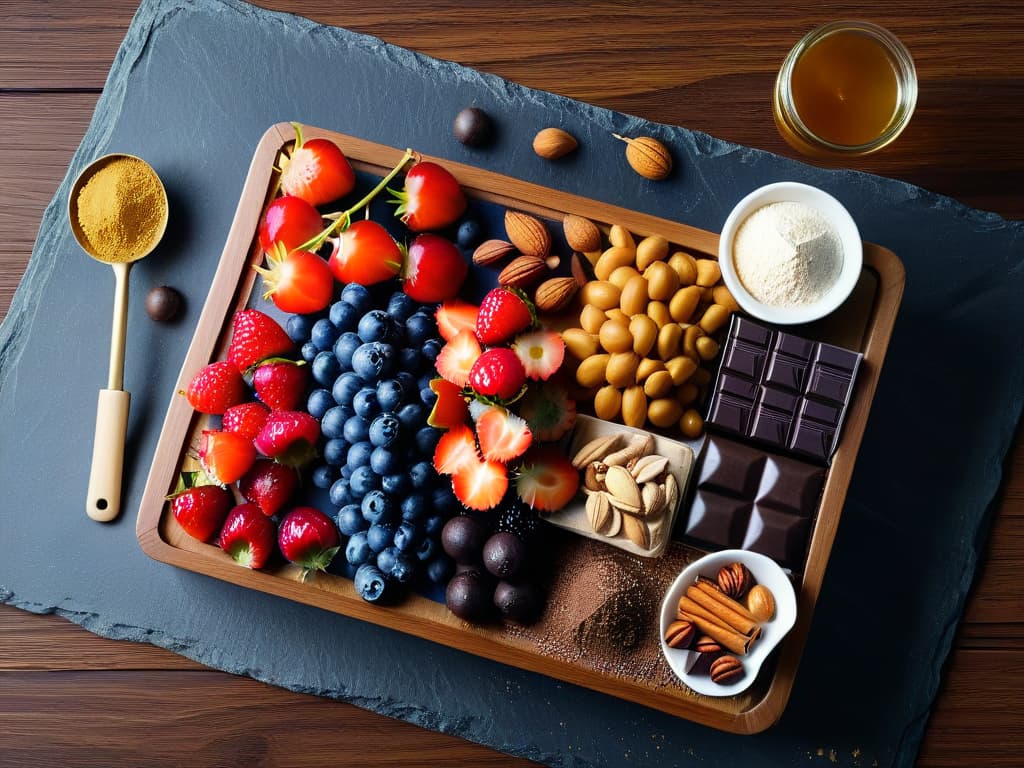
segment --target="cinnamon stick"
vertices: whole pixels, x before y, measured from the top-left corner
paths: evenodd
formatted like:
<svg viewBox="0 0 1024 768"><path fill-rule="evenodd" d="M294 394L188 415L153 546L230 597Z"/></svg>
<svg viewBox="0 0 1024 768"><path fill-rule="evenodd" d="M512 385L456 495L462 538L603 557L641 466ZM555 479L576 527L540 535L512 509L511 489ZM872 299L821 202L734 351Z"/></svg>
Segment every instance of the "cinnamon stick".
<svg viewBox="0 0 1024 768"><path fill-rule="evenodd" d="M690 621L702 632L733 653L739 655L747 655L750 646L760 634L759 627L753 636L747 637L740 633L722 626L699 615L682 612L681 616Z"/></svg>
<svg viewBox="0 0 1024 768"><path fill-rule="evenodd" d="M731 628L745 635L750 635L759 624L758 622L741 614L728 605L718 601L697 586L689 586L686 592L686 597L694 602Z"/></svg>
<svg viewBox="0 0 1024 768"><path fill-rule="evenodd" d="M728 625L723 619L707 609L684 594L680 599L678 604L677 613L681 618L683 613L700 616L706 620L717 624L726 630L737 631L735 627Z"/></svg>
<svg viewBox="0 0 1024 768"><path fill-rule="evenodd" d="M742 616L747 620L756 622L756 619L750 611L742 604L727 595L715 584L703 579L698 579L695 586L703 592Z"/></svg>

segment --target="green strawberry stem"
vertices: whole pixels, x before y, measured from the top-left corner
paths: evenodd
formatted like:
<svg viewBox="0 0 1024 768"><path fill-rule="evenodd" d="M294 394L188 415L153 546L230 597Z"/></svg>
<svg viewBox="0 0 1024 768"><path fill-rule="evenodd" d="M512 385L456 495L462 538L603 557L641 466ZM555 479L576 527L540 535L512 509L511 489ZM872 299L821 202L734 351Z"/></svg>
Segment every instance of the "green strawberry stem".
<svg viewBox="0 0 1024 768"><path fill-rule="evenodd" d="M296 150L302 147L304 143L304 140L300 123L292 121L291 124L295 132L296 136L295 148Z"/></svg>
<svg viewBox="0 0 1024 768"><path fill-rule="evenodd" d="M325 571L332 561L340 549L340 547L333 547L314 554L310 554L295 564L301 566L300 581L304 583L310 574L317 571Z"/></svg>
<svg viewBox="0 0 1024 768"><path fill-rule="evenodd" d="M298 250L317 251L331 235L347 228L353 214L370 203L402 170L409 160L413 159L416 153L407 148L400 161L372 190L354 205L347 210L337 214L329 214L324 218L333 218L334 220L324 231L300 246Z"/></svg>

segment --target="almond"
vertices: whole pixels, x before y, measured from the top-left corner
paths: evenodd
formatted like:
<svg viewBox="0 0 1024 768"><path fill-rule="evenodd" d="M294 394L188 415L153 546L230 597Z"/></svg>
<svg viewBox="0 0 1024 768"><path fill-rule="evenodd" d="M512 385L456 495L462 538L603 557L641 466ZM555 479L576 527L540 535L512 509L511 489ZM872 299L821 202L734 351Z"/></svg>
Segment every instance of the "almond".
<svg viewBox="0 0 1024 768"><path fill-rule="evenodd" d="M547 271L545 260L535 256L521 255L511 261L507 266L503 268L498 277L498 281L500 285L522 288L530 286L539 281Z"/></svg>
<svg viewBox="0 0 1024 768"><path fill-rule="evenodd" d="M651 539L650 528L644 520L627 514L623 515L622 530L625 535L629 540L642 549L646 550L651 548Z"/></svg>
<svg viewBox="0 0 1024 768"><path fill-rule="evenodd" d="M533 141L533 148L535 153L542 158L549 160L556 160L574 151L578 147L578 142L571 134L560 128L549 127L538 132Z"/></svg>
<svg viewBox="0 0 1024 768"><path fill-rule="evenodd" d="M531 215L511 210L505 213L505 227L509 241L524 254L536 256L544 259L549 255L552 243L551 236L543 222Z"/></svg>
<svg viewBox="0 0 1024 768"><path fill-rule="evenodd" d="M587 283L589 279L582 264L579 253L574 253L571 259L571 274L578 284L581 287Z"/></svg>
<svg viewBox="0 0 1024 768"><path fill-rule="evenodd" d="M496 239L490 239L480 244L473 253L472 260L475 265L482 266L489 266L515 253L517 249L511 243L504 240Z"/></svg>
<svg viewBox="0 0 1024 768"><path fill-rule="evenodd" d="M600 230L594 222L582 216L567 214L563 220L563 229L566 241L573 250L583 253L602 250L602 236Z"/></svg>
<svg viewBox="0 0 1024 768"><path fill-rule="evenodd" d="M573 277L557 277L546 280L537 287L534 298L534 303L538 311L544 313L552 313L560 311L568 306L575 296L579 288L578 282Z"/></svg>

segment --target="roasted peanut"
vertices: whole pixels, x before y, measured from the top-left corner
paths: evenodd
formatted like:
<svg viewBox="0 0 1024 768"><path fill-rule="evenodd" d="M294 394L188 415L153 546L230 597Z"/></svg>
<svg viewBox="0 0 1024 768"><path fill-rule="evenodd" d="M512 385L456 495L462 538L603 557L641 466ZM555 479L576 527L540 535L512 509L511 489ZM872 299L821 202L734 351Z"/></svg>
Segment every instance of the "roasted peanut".
<svg viewBox="0 0 1024 768"><path fill-rule="evenodd" d="M630 278L621 292L619 306L629 317L643 312L649 302L647 280L640 275Z"/></svg>
<svg viewBox="0 0 1024 768"><path fill-rule="evenodd" d="M699 395L699 390L697 386L691 382L687 382L678 388L676 395L677 399L684 408L690 405L696 401Z"/></svg>
<svg viewBox="0 0 1024 768"><path fill-rule="evenodd" d="M619 320L608 319L602 325L599 331L598 339L604 350L611 353L618 353L632 350L634 340L628 326Z"/></svg>
<svg viewBox="0 0 1024 768"><path fill-rule="evenodd" d="M562 337L567 349L572 356L578 360L583 360L597 353L598 345L598 340L596 336L587 332L581 328L570 328L562 332Z"/></svg>
<svg viewBox="0 0 1024 768"><path fill-rule="evenodd" d="M641 360L636 372L636 384L645 383L646 379L658 371L664 371L665 367L662 361L646 357Z"/></svg>
<svg viewBox="0 0 1024 768"><path fill-rule="evenodd" d="M683 409L676 399L667 397L650 400L648 406L648 419L656 426L662 428L666 428L676 423L681 417Z"/></svg>
<svg viewBox="0 0 1024 768"><path fill-rule="evenodd" d="M608 361L605 373L605 377L608 383L617 387L626 387L635 384L637 368L641 359L632 350L613 353Z"/></svg>
<svg viewBox="0 0 1024 768"><path fill-rule="evenodd" d="M611 385L606 385L599 389L594 398L594 410L597 417L601 419L612 420L618 417L621 410L622 394L619 389Z"/></svg>
<svg viewBox="0 0 1024 768"><path fill-rule="evenodd" d="M674 386L671 375L667 370L663 369L652 372L644 382L644 390L646 395L650 398L664 398L669 394Z"/></svg>
<svg viewBox="0 0 1024 768"><path fill-rule="evenodd" d="M634 266L635 262L635 250L632 248L617 246L613 246L603 252L594 267L595 274L599 280L606 281L616 269L622 266Z"/></svg>
<svg viewBox="0 0 1024 768"><path fill-rule="evenodd" d="M663 261L656 261L648 267L643 274L648 283L648 294L651 299L667 301L672 298L679 286L679 278L675 271Z"/></svg>
<svg viewBox="0 0 1024 768"><path fill-rule="evenodd" d="M723 285L716 285L712 290L712 298L713 302L724 306L732 312L737 312L740 308L738 304L727 287Z"/></svg>
<svg viewBox="0 0 1024 768"><path fill-rule="evenodd" d="M598 334L601 327L607 318L606 317L603 310L591 304L586 304L583 308L580 315L580 325L582 329L588 333L594 334Z"/></svg>
<svg viewBox="0 0 1024 768"><path fill-rule="evenodd" d="M682 355L679 355L665 362L667 372L671 374L673 382L676 386L680 386L688 381L698 369L697 363L692 359Z"/></svg>
<svg viewBox="0 0 1024 768"><path fill-rule="evenodd" d="M700 326L707 334L713 334L726 324L729 318L730 314L729 310L724 306L717 304L712 304L706 310L700 320Z"/></svg>
<svg viewBox="0 0 1024 768"><path fill-rule="evenodd" d="M665 303L658 301L650 301L647 307L647 314L656 324L659 328L673 321L668 307Z"/></svg>
<svg viewBox="0 0 1024 768"><path fill-rule="evenodd" d="M609 276L607 280L617 286L620 290L624 289L626 284L630 278L641 275L632 265L625 265L616 268Z"/></svg>
<svg viewBox="0 0 1024 768"><path fill-rule="evenodd" d="M715 285L721 278L721 271L717 261L710 259L696 259L696 266L697 274L696 285L703 287L710 287Z"/></svg>
<svg viewBox="0 0 1024 768"><path fill-rule="evenodd" d="M585 305L592 305L603 311L619 306L621 290L613 284L604 280L589 281L581 290L581 299Z"/></svg>
<svg viewBox="0 0 1024 768"><path fill-rule="evenodd" d="M630 320L628 328L633 340L633 351L642 357L646 357L656 342L658 333L658 327L656 323L650 316L643 314L636 314Z"/></svg>
<svg viewBox="0 0 1024 768"><path fill-rule="evenodd" d="M642 387L638 385L634 385L625 389L622 394L621 408L623 421L627 426L642 427L646 421L647 415L647 399Z"/></svg>
<svg viewBox="0 0 1024 768"><path fill-rule="evenodd" d="M642 239L636 246L636 265L638 270L642 272L648 268L652 263L665 260L668 254L669 243L665 238L656 235L652 235Z"/></svg>
<svg viewBox="0 0 1024 768"><path fill-rule="evenodd" d="M635 251L636 244L632 234L626 229L620 225L612 225L609 232L609 241L613 246L624 247Z"/></svg>
<svg viewBox="0 0 1024 768"><path fill-rule="evenodd" d="M669 266L676 272L680 280L680 285L687 286L695 284L697 280L697 276L696 261L693 256L684 252L677 252L672 255L668 261Z"/></svg>
<svg viewBox="0 0 1024 768"><path fill-rule="evenodd" d="M689 322L700 300L700 289L696 286L689 286L678 289L673 295L669 304L669 312L672 319L680 323Z"/></svg>
<svg viewBox="0 0 1024 768"><path fill-rule="evenodd" d="M700 414L697 410L691 408L684 411L679 422L679 427L683 435L691 439L695 439L699 437L703 429L703 420Z"/></svg>
<svg viewBox="0 0 1024 768"><path fill-rule="evenodd" d="M676 323L669 323L661 328L659 332L656 347L658 355L662 360L668 360L674 357L678 352L683 334L682 328Z"/></svg>
<svg viewBox="0 0 1024 768"><path fill-rule="evenodd" d="M684 328L682 347L681 345L682 353L699 364L702 359L697 348L696 343L697 339L705 336L704 330L698 325L689 325Z"/></svg>
<svg viewBox="0 0 1024 768"><path fill-rule="evenodd" d="M611 355L607 354L595 354L582 361L578 367L576 373L576 377L577 383L584 387L597 387L606 383L606 371Z"/></svg>
<svg viewBox="0 0 1024 768"><path fill-rule="evenodd" d="M718 354L719 348L719 344L709 336L700 336L695 340L696 350L699 356L706 361L713 359Z"/></svg>

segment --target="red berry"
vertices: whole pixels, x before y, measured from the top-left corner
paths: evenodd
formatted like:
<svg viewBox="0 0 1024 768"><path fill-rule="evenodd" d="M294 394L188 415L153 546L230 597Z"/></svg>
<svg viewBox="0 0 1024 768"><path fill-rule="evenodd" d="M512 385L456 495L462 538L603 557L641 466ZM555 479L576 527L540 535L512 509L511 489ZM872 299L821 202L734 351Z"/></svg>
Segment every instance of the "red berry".
<svg viewBox="0 0 1024 768"><path fill-rule="evenodd" d="M316 206L336 200L352 190L355 183L355 174L348 160L338 146L329 140L321 138L304 141L299 124L293 124L296 134L295 147L284 162L280 180L282 191L286 194L295 195Z"/></svg>
<svg viewBox="0 0 1024 768"><path fill-rule="evenodd" d="M326 569L340 548L340 541L337 529L332 521L322 512L312 507L305 506L292 509L281 522L278 531L278 545L285 558L303 569L303 580L310 571Z"/></svg>
<svg viewBox="0 0 1024 768"><path fill-rule="evenodd" d="M222 418L222 427L224 431L237 433L250 440L254 440L264 425L270 411L268 407L262 403L254 401L250 401L233 406L225 411Z"/></svg>
<svg viewBox="0 0 1024 768"><path fill-rule="evenodd" d="M400 203L396 213L411 231L418 232L443 228L455 222L465 211L467 203L459 183L451 173L437 163L422 161L412 166L405 177L404 190L396 193L393 202Z"/></svg>
<svg viewBox="0 0 1024 768"><path fill-rule="evenodd" d="M525 371L519 359L511 349L500 347L485 350L473 365L469 373L468 384L478 395L501 400L510 400L520 393L525 383Z"/></svg>
<svg viewBox="0 0 1024 768"><path fill-rule="evenodd" d="M201 434L198 451L199 462L207 475L215 484L226 486L237 481L251 468L256 459L256 450L252 441L237 433L213 430L204 430Z"/></svg>
<svg viewBox="0 0 1024 768"><path fill-rule="evenodd" d="M472 331L462 330L442 348L435 362L436 370L444 379L460 388L466 385L471 370L481 354L481 347Z"/></svg>
<svg viewBox="0 0 1024 768"><path fill-rule="evenodd" d="M517 494L522 501L534 509L551 512L562 509L571 500L578 490L579 480L579 473L572 465L571 461L558 449L546 446L533 448L524 456L516 486Z"/></svg>
<svg viewBox="0 0 1024 768"><path fill-rule="evenodd" d="M451 341L460 330L468 330L475 333L477 319L479 308L472 304L456 299L452 299L442 303L438 308L435 315L438 329L440 334L445 341Z"/></svg>
<svg viewBox="0 0 1024 768"><path fill-rule="evenodd" d="M285 312L300 314L314 313L325 309L331 302L334 286L334 278L326 261L318 255L310 251L298 250L289 251L279 243L273 251L266 253L267 267L252 267L263 276L263 298L272 300L276 307Z"/></svg>
<svg viewBox="0 0 1024 768"><path fill-rule="evenodd" d="M416 237L408 247L403 274L403 290L410 297L422 303L433 303L442 302L454 298L458 293L468 273L469 264L453 242L434 234L421 234Z"/></svg>
<svg viewBox="0 0 1024 768"><path fill-rule="evenodd" d="M295 410L305 399L308 376L308 368L302 363L297 363L289 360L271 359L258 365L253 374L253 387L257 397L272 410Z"/></svg>
<svg viewBox="0 0 1024 768"><path fill-rule="evenodd" d="M427 420L428 425L442 429L446 429L465 423L469 415L468 405L460 387L442 378L436 378L429 382L430 389L438 396Z"/></svg>
<svg viewBox="0 0 1024 768"><path fill-rule="evenodd" d="M274 523L260 511L255 504L248 503L234 507L227 515L219 537L219 545L237 564L254 569L259 569L265 566L274 549L276 534Z"/></svg>
<svg viewBox="0 0 1024 768"><path fill-rule="evenodd" d="M294 351L294 344L282 327L271 317L256 309L247 309L237 312L234 316L232 324L232 335L227 356L240 372L244 372L257 363L267 358L287 356Z"/></svg>
<svg viewBox="0 0 1024 768"><path fill-rule="evenodd" d="M241 374L233 364L227 361L220 361L209 364L194 375L186 392L186 397L194 409L205 414L222 414L229 408L246 400L248 396L248 391Z"/></svg>
<svg viewBox="0 0 1024 768"><path fill-rule="evenodd" d="M177 522L187 534L201 541L207 541L219 532L233 501L231 494L224 488L214 485L203 485L190 488L175 496L171 502L172 512Z"/></svg>
<svg viewBox="0 0 1024 768"><path fill-rule="evenodd" d="M490 406L480 415L476 422L476 431L481 451L485 459L506 463L524 454L532 443L533 435L525 420L499 406Z"/></svg>
<svg viewBox="0 0 1024 768"><path fill-rule="evenodd" d="M309 414L301 411L274 411L269 416L261 431L254 441L256 447L263 455L292 466L301 466L314 458L316 453L315 447L320 435L319 422Z"/></svg>
<svg viewBox="0 0 1024 768"><path fill-rule="evenodd" d="M246 500L256 504L267 517L277 514L291 498L299 485L299 475L296 469L268 459L261 459L256 461L252 467L238 482L239 491Z"/></svg>
<svg viewBox="0 0 1024 768"><path fill-rule="evenodd" d="M493 289L485 297L480 305L476 328L476 335L481 344L491 346L504 343L520 332L533 325L535 321L535 312L533 306L522 292L515 288L501 286Z"/></svg>
<svg viewBox="0 0 1024 768"><path fill-rule="evenodd" d="M435 448L433 467L440 474L454 475L466 466L480 461L474 436L472 430L467 426L463 424L454 426L441 437Z"/></svg>
<svg viewBox="0 0 1024 768"><path fill-rule="evenodd" d="M276 243L281 242L288 251L295 250L318 235L324 226L321 216L317 209L299 197L288 195L277 198L270 203L261 221L258 235L261 248L266 253L274 250Z"/></svg>
<svg viewBox="0 0 1024 768"><path fill-rule="evenodd" d="M508 488L508 475L504 465L495 461L479 460L463 466L453 477L452 485L455 495L467 508L479 511L486 511L494 508L500 503Z"/></svg>
<svg viewBox="0 0 1024 768"><path fill-rule="evenodd" d="M327 261L335 278L344 285L353 282L368 286L393 278L401 270L403 259L402 250L384 227L373 220L364 219L353 222L333 240L334 250Z"/></svg>

